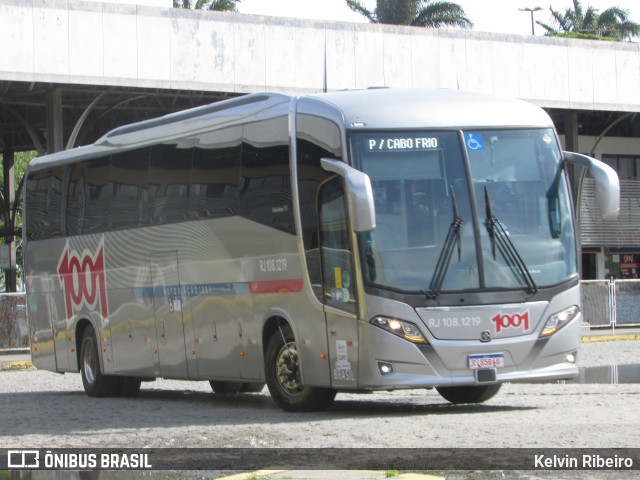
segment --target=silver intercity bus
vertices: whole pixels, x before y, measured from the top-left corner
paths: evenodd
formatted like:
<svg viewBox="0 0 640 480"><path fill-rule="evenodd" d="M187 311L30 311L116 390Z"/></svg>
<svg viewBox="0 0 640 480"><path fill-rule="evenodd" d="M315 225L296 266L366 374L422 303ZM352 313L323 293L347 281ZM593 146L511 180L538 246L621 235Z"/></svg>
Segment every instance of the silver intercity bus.
<svg viewBox="0 0 640 480"><path fill-rule="evenodd" d="M133 395L143 382L158 378L208 380L216 393L258 392L266 383L276 404L288 411L311 411L329 406L337 392L434 388L452 403L481 402L494 396L502 383L574 378L581 320L576 228L566 168L567 161L588 167L599 191L601 215L608 219L618 215L619 193L617 174L596 159L561 151L553 125L546 112L528 103L444 90L371 89L296 97L265 93L249 95L115 129L92 145L34 159L27 173L24 207L25 264L32 357L37 368L59 372L80 372L85 390L90 396Z"/></svg>

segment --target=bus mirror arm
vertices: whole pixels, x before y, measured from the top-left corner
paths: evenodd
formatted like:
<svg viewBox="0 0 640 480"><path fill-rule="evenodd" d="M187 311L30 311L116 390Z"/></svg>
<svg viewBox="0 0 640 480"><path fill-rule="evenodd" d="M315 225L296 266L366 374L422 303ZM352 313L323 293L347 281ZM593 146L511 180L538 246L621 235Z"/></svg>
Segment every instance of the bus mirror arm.
<svg viewBox="0 0 640 480"><path fill-rule="evenodd" d="M620 207L620 188L618 175L612 167L598 160L585 155L572 152L563 151L563 157L566 162L583 166L587 168L596 185L597 194L601 213L603 220L614 220L618 218Z"/></svg>
<svg viewBox="0 0 640 480"><path fill-rule="evenodd" d="M374 230L376 226L376 221L373 194L370 179L368 175L352 167L341 161L333 159L321 158L321 165L324 170L335 173L344 178L346 186L346 195L352 217L354 231L358 233L367 232Z"/></svg>

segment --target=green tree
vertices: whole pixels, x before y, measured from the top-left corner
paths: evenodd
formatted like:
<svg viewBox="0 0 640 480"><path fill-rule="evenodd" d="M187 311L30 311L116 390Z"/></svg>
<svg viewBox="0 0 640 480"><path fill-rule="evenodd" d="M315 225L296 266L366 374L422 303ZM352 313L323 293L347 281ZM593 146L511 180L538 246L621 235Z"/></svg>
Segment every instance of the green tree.
<svg viewBox="0 0 640 480"><path fill-rule="evenodd" d="M629 10L616 7L609 8L601 12L590 6L585 10L579 0L573 0L573 8L569 8L563 13L550 7L552 20L551 25L540 21L536 22L546 30L546 35L595 39L607 39L619 41L629 40L633 37L640 35L640 24L633 22L629 19Z"/></svg>
<svg viewBox="0 0 640 480"><path fill-rule="evenodd" d="M22 276L22 254L21 229L22 227L21 206L23 182L24 175L30 161L37 156L34 150L33 152L19 152L15 153L14 162L14 171L16 194L14 204L9 204L8 200L2 188L0 188L0 206L1 210L0 221L0 244L6 244L7 238L12 237L16 245L16 260L18 280L18 285ZM4 185L4 171L0 167L0 185ZM4 271L1 271L0 278L4 285ZM0 165L3 157L0 153Z"/></svg>
<svg viewBox="0 0 640 480"><path fill-rule="evenodd" d="M447 27L472 28L473 24L467 17L462 7L455 3L444 1L418 0L377 0L374 12L368 9L357 0L346 0L348 6L352 10L361 14L367 18L373 23L405 25L438 28Z"/></svg>
<svg viewBox="0 0 640 480"><path fill-rule="evenodd" d="M173 8L196 9L219 11L224 11L237 12L237 3L241 0L196 0L195 3L190 0L173 0Z"/></svg>

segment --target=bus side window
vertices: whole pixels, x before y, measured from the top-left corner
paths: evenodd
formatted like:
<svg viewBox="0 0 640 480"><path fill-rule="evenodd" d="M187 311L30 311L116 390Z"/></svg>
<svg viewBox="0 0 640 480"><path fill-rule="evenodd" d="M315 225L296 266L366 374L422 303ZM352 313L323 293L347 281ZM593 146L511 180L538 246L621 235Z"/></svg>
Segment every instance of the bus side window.
<svg viewBox="0 0 640 480"><path fill-rule="evenodd" d="M61 229L63 180L63 167L57 167L53 169L35 172L30 174L26 183L26 190L28 209L26 217L28 240L38 240L57 237L62 235Z"/></svg>
<svg viewBox="0 0 640 480"><path fill-rule="evenodd" d="M143 216L147 185L147 175L149 163L150 148L143 148L113 155L111 164L110 175L113 186L113 200L111 210L111 228L134 228L146 223Z"/></svg>
<svg viewBox="0 0 640 480"><path fill-rule="evenodd" d="M189 191L191 180L191 172L193 156L193 148L185 148L177 144L163 144L152 147L150 163L149 186L155 186L155 198L150 198L152 223L157 226L186 220L188 216L189 198Z"/></svg>
<svg viewBox="0 0 640 480"><path fill-rule="evenodd" d="M243 132L240 187L240 214L248 219L291 234L295 234L289 161L288 126L286 115L267 120L246 125Z"/></svg>
<svg viewBox="0 0 640 480"><path fill-rule="evenodd" d="M66 215L65 221L66 235L76 235L81 234L84 220L85 196L85 186L83 169L82 163L66 167L70 171L66 174L69 176L67 190Z"/></svg>
<svg viewBox="0 0 640 480"><path fill-rule="evenodd" d="M189 214L192 219L229 217L237 214L238 210L240 175L240 165L242 134L242 127L238 126L200 134L194 137L194 152L189 203Z"/></svg>
<svg viewBox="0 0 640 480"><path fill-rule="evenodd" d="M322 168L320 162L320 158L329 158L340 159L342 142L339 128L335 123L320 117L299 113L296 120L297 128L297 184L300 210L302 237L304 245L306 265L311 285L314 293L319 300L324 302L320 256L320 240L318 202L319 186L332 175Z"/></svg>
<svg viewBox="0 0 640 480"><path fill-rule="evenodd" d="M353 261L349 238L348 222L343 182L342 178L334 177L323 185L320 190L319 199L321 250L324 293L324 299L326 304L355 313L356 309L356 302L353 269Z"/></svg>
<svg viewBox="0 0 640 480"><path fill-rule="evenodd" d="M108 215L104 214L110 212L113 195L112 186L109 180L110 162L109 157L86 161L84 171L85 191L85 203L83 227L83 234L90 233L97 233L107 231L109 227L108 220Z"/></svg>

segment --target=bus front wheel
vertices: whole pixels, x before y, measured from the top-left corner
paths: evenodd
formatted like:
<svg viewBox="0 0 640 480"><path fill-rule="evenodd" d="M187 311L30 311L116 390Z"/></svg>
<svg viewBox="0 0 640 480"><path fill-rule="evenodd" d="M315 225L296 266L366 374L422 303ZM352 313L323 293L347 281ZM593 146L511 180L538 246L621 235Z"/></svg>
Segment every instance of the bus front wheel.
<svg viewBox="0 0 640 480"><path fill-rule="evenodd" d="M90 327L85 329L82 338L80 354L80 367L83 385L87 395L94 397L103 397L117 395L120 381L118 377L105 375L100 371L99 353L96 336L93 328Z"/></svg>
<svg viewBox="0 0 640 480"><path fill-rule="evenodd" d="M268 342L265 358L266 382L272 398L279 407L288 412L306 412L322 410L331 404L336 394L335 390L326 388L303 386L301 376L298 349L293 333L288 325L278 327L271 336Z"/></svg>
<svg viewBox="0 0 640 480"><path fill-rule="evenodd" d="M475 403L481 403L488 400L497 394L502 384L490 384L492 385L472 386L435 387L436 389L441 396L448 401L454 404Z"/></svg>

